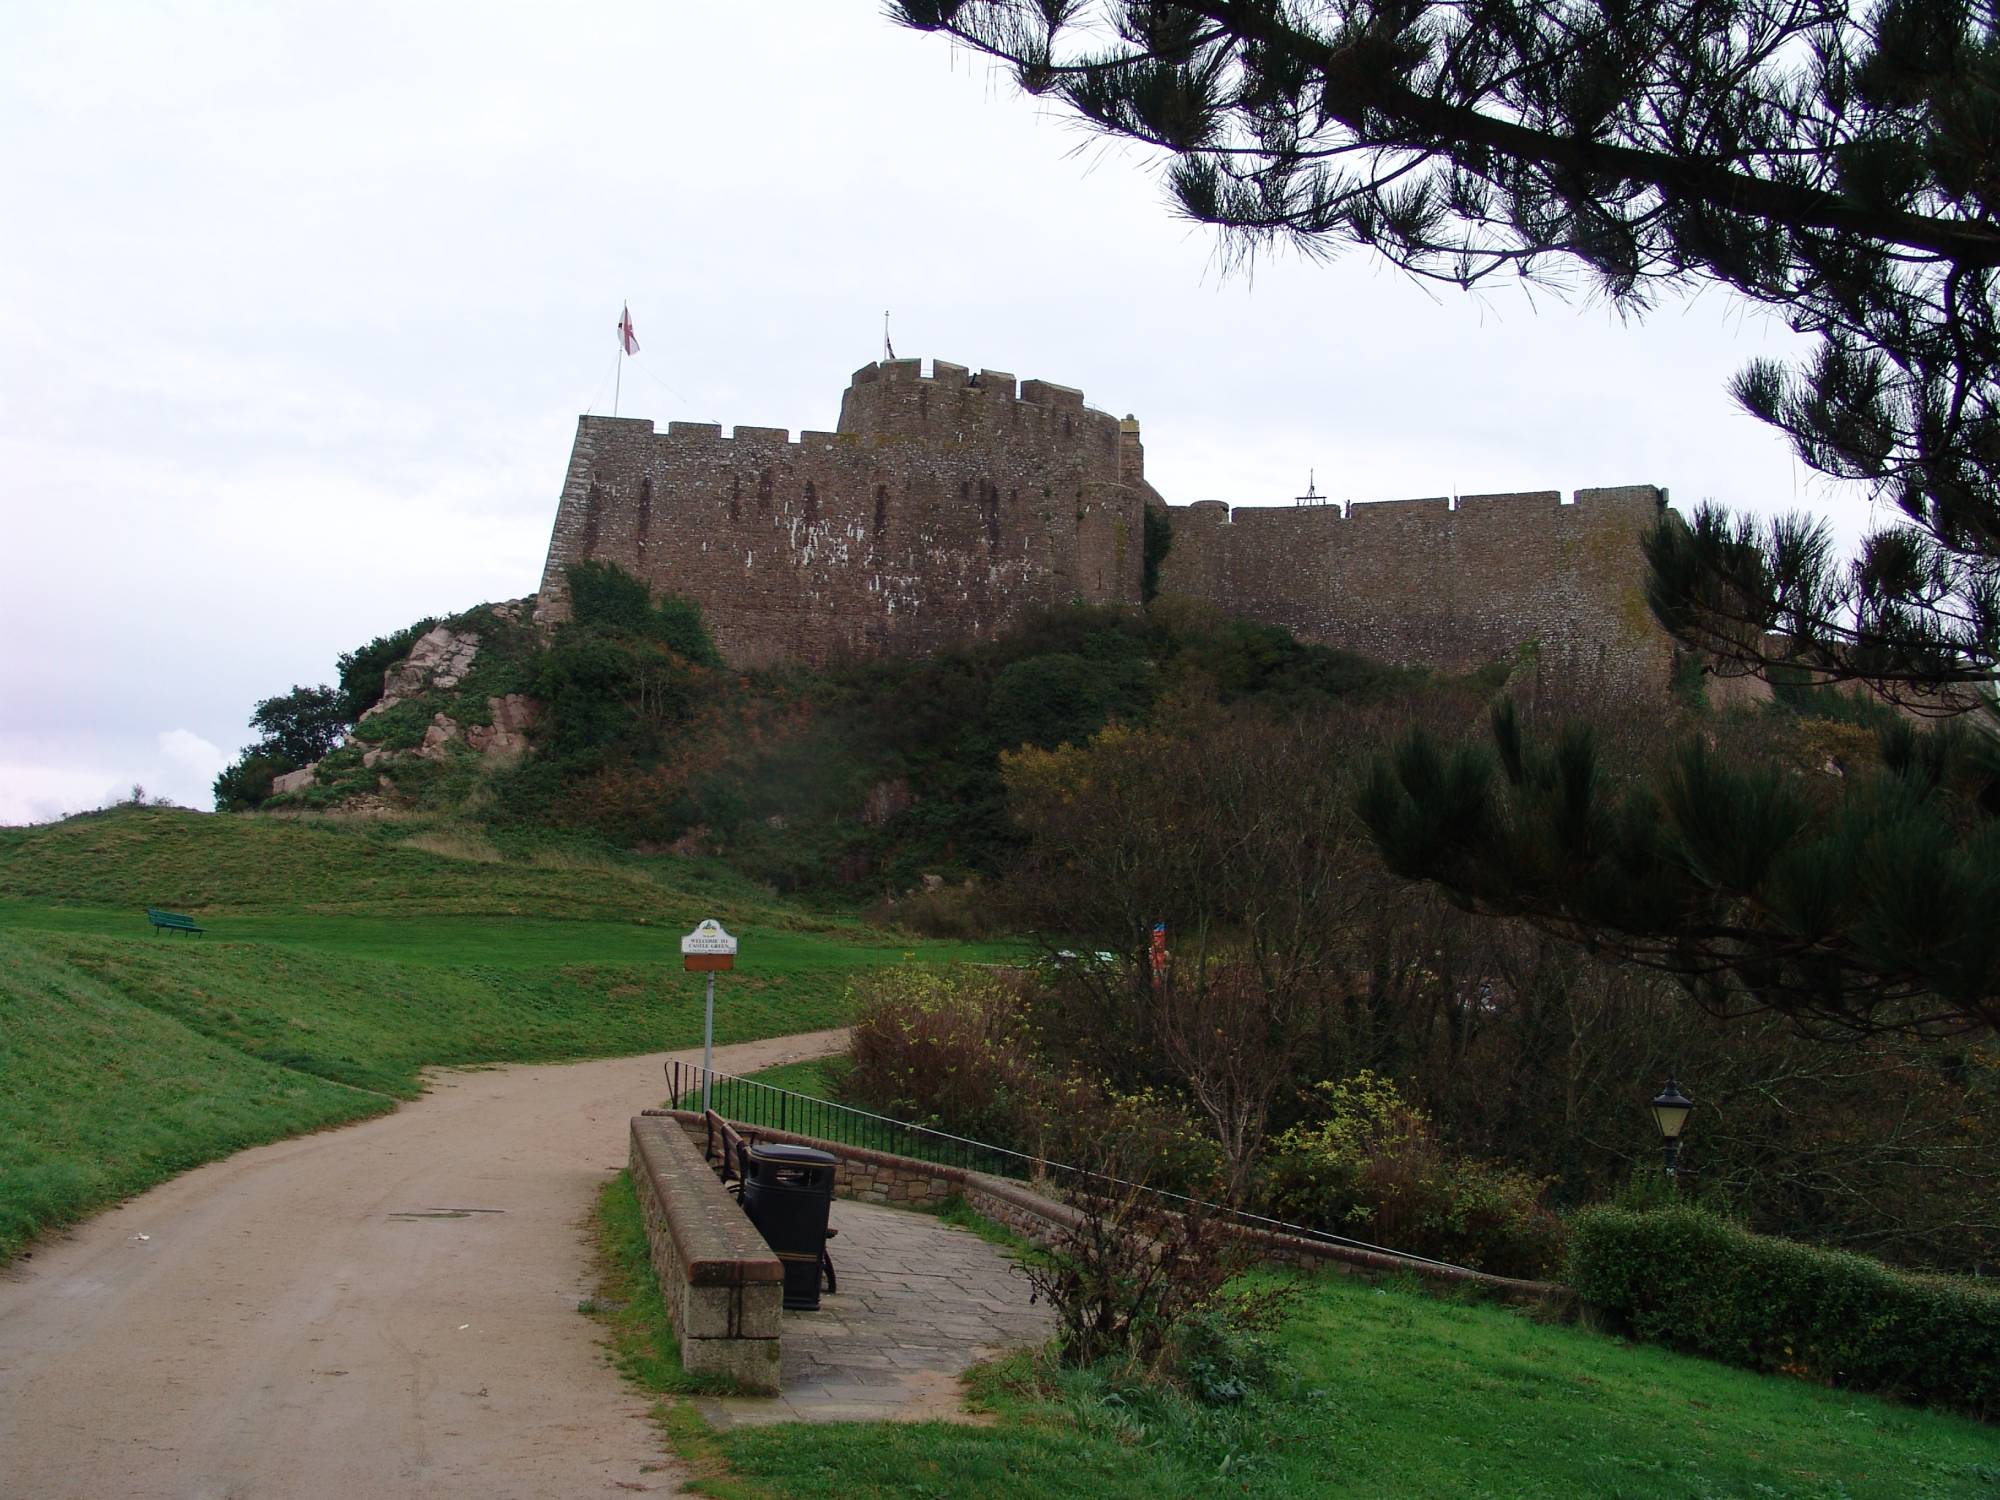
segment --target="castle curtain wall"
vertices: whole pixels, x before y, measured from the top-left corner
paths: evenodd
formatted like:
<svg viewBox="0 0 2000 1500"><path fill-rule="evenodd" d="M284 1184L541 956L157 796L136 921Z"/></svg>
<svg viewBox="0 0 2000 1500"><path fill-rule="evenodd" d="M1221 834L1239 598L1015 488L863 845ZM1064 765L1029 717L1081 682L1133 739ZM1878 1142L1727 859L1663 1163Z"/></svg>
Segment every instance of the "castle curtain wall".
<svg viewBox="0 0 2000 1500"><path fill-rule="evenodd" d="M1646 608L1640 539L1661 511L1664 496L1651 485L1579 491L1570 505L1555 491L1357 504L1344 515L1340 506L1229 508L1217 501L1170 508L1174 543L1161 572L1160 591L1203 599L1230 613L1287 628L1301 639L1362 653L1392 663L1464 671L1533 646L1544 662L1612 686L1663 687L1672 651Z"/></svg>

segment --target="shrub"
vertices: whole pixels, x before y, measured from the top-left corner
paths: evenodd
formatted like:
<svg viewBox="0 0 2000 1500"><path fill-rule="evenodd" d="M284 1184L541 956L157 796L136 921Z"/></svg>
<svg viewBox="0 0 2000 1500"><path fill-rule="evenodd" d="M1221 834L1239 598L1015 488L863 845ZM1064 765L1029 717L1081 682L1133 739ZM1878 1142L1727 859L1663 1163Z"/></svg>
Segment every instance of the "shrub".
<svg viewBox="0 0 2000 1500"><path fill-rule="evenodd" d="M354 739L389 750L411 750L421 745L432 721L431 710L417 700L406 700L356 723L353 732Z"/></svg>
<svg viewBox="0 0 2000 1500"><path fill-rule="evenodd" d="M237 761L218 774L213 785L215 809L220 812L245 811L261 806L272 794L273 781L277 775L297 769L296 764L283 756L267 753L253 747L243 752Z"/></svg>
<svg viewBox="0 0 2000 1500"><path fill-rule="evenodd" d="M611 562L589 561L567 567L564 573L569 592L571 621L580 626L602 626L642 632L653 611L649 585Z"/></svg>
<svg viewBox="0 0 2000 1500"><path fill-rule="evenodd" d="M1077 1164L1107 1152L1115 1154L1125 1175L1178 1193L1220 1195L1217 1186L1226 1176L1223 1151L1182 1098L1151 1086L1128 1092L1074 1070L1067 1075L1043 1081L1035 1090L1033 1118L1023 1129L1024 1149L1063 1164Z"/></svg>
<svg viewBox="0 0 2000 1500"><path fill-rule="evenodd" d="M621 747L655 749L663 736L685 724L694 709L707 674L674 651L651 639L563 628L543 655L533 682L533 694L548 707L550 745L558 756L571 759Z"/></svg>
<svg viewBox="0 0 2000 1500"><path fill-rule="evenodd" d="M1001 670L993 681L986 710L994 745L1006 748L1028 743L1047 750L1064 743L1082 744L1109 720L1142 715L1151 697L1146 664L1130 660L1093 660L1067 653L1052 653L1020 659Z"/></svg>
<svg viewBox="0 0 2000 1500"><path fill-rule="evenodd" d="M929 967L906 964L874 972L856 982L848 1090L852 1097L881 1112L994 1144L1015 1145L1036 1083L1019 976L965 966Z"/></svg>
<svg viewBox="0 0 2000 1500"><path fill-rule="evenodd" d="M1560 1261L1563 1225L1540 1201L1547 1183L1523 1173L1451 1153L1427 1113L1405 1101L1392 1082L1368 1071L1343 1082L1317 1085L1329 1114L1322 1124L1295 1126L1274 1140L1268 1166L1274 1211L1309 1225L1379 1243L1388 1248L1443 1259L1501 1275L1546 1276Z"/></svg>
<svg viewBox="0 0 2000 1500"><path fill-rule="evenodd" d="M1166 1375L1205 1401L1239 1400L1266 1368L1256 1340L1276 1327L1296 1284L1266 1283L1228 1290L1252 1259L1249 1249L1222 1215L1198 1202L1175 1202L1151 1190L1125 1143L1106 1138L1080 1163L1084 1175L1068 1180L1061 1194L1078 1213L1021 1265L1037 1300L1046 1300L1055 1316L1057 1351L1062 1363L1074 1366L1121 1359L1149 1373Z"/></svg>
<svg viewBox="0 0 2000 1500"><path fill-rule="evenodd" d="M2000 1294L1966 1281L1901 1273L1865 1257L1752 1233L1709 1209L1686 1205L1646 1211L1601 1206L1581 1211L1571 1220L1568 1280L1588 1307L1614 1328L1640 1338L1756 1369L1794 1374L1829 1385L1884 1393L1920 1403L1959 1409L1988 1420L2000 1418Z"/></svg>
<svg viewBox="0 0 2000 1500"><path fill-rule="evenodd" d="M1279 1364L1277 1345L1267 1329L1239 1315L1226 1299L1187 1317L1173 1331L1167 1343L1167 1371L1179 1386L1198 1400L1212 1405L1236 1403L1271 1380Z"/></svg>
<svg viewBox="0 0 2000 1500"><path fill-rule="evenodd" d="M875 925L899 928L924 937L958 940L980 940L1008 933L1010 913L994 892L973 878L960 883L914 889L901 898L886 897L869 909L868 918Z"/></svg>
<svg viewBox="0 0 2000 1500"><path fill-rule="evenodd" d="M655 641L696 665L716 667L721 661L697 604L677 595L664 595L655 603L648 585L610 562L588 562L571 566L564 572L570 593L571 621L577 627L618 631Z"/></svg>

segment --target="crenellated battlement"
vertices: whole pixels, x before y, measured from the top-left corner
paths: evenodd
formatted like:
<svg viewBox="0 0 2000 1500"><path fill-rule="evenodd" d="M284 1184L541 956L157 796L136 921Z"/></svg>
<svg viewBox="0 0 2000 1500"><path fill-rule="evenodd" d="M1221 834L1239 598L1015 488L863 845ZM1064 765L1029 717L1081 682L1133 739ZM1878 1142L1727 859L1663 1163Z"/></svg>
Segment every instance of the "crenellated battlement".
<svg viewBox="0 0 2000 1500"><path fill-rule="evenodd" d="M932 360L930 374L923 373L920 359L899 359L871 363L855 371L850 381L850 389L870 385L924 385L940 391L977 390L989 397L1075 411L1086 410L1083 392L1079 389L1040 379L1018 381L1011 372L982 369L974 373L969 367L939 359Z"/></svg>
<svg viewBox="0 0 2000 1500"><path fill-rule="evenodd" d="M1441 496L1300 506L1232 506L1221 500L1200 500L1184 506L1167 506L1173 521L1205 526L1333 527L1398 523L1409 519L1430 520L1465 514L1483 519L1512 520L1532 513L1569 511L1581 506L1642 506L1656 511L1666 503L1666 491L1650 485L1580 488L1567 498L1558 490Z"/></svg>
<svg viewBox="0 0 2000 1500"><path fill-rule="evenodd" d="M760 454L783 449L790 455L826 450L837 445L851 445L854 439L837 431L802 430L795 440L788 428L738 425L726 430L719 423L670 420L663 431L650 419L586 416L579 418L579 442L587 438L599 446L619 447L635 443L657 444L665 452L684 454L705 449L725 456L737 451L755 450Z"/></svg>
<svg viewBox="0 0 2000 1500"><path fill-rule="evenodd" d="M842 401L841 432L908 440L982 429L990 438L1005 434L1005 440L1097 445L1110 451L1116 448L1116 422L1109 416L1086 406L1082 390L1042 379L1017 380L1013 372L971 368L944 360L932 360L928 375L919 359L878 361L855 371Z"/></svg>
<svg viewBox="0 0 2000 1500"><path fill-rule="evenodd" d="M736 665L927 651L1000 632L1029 611L1075 601L1138 606L1150 507L1167 517L1172 535L1157 585L1299 636L1399 663L1461 670L1535 645L1538 660L1628 686L1663 685L1671 654L1645 607L1639 540L1666 501L1649 485L1292 506L1168 505L1146 480L1139 422L1091 408L1077 388L937 360L876 361L853 372L834 431L777 427L588 416L580 419L537 606L544 619L564 617L568 564L601 558L702 605L725 657Z"/></svg>
<svg viewBox="0 0 2000 1500"><path fill-rule="evenodd" d="M892 385L918 384L949 392L965 389L979 390L987 396L1073 410L1086 409L1082 390L1035 378L1017 383L1013 373L984 369L972 373L969 367L940 359L932 359L930 374L923 373L921 359L898 359L874 362L853 372L849 389L875 384Z"/></svg>

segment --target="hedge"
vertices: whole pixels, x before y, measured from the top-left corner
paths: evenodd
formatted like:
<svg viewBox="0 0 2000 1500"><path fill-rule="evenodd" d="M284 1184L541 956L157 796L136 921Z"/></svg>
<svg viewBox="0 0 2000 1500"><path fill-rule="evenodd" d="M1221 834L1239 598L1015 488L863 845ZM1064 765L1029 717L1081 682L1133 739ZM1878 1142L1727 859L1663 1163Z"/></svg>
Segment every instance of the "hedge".
<svg viewBox="0 0 2000 1500"><path fill-rule="evenodd" d="M1645 1211L1605 1207L1582 1210L1571 1219L1569 1281L1589 1311L1617 1332L1738 1364L2000 1420L2000 1292L1963 1279L1901 1273L1866 1257L1755 1234L1707 1209L1676 1206Z"/></svg>

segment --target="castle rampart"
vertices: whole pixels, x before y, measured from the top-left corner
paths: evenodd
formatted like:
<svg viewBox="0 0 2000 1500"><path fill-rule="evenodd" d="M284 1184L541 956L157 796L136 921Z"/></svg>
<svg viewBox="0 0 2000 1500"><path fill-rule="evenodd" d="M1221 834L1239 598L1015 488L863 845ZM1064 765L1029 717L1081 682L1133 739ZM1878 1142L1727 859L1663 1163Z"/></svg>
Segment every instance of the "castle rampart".
<svg viewBox="0 0 2000 1500"><path fill-rule="evenodd" d="M1470 669L1532 643L1546 661L1614 683L1665 683L1671 651L1646 607L1639 540L1665 504L1662 492L1651 486L1580 490L1567 505L1555 491L1366 503L1351 506L1237 507L1207 501L1169 509L1174 541L1161 572L1160 591L1199 597L1227 611L1288 629L1300 638L1403 664Z"/></svg>
<svg viewBox="0 0 2000 1500"><path fill-rule="evenodd" d="M589 417L580 420L541 586L541 616L560 620L567 610L563 569L582 559L606 560L702 606L726 659L738 666L924 651L1001 632L1031 610L1073 601L1136 605L1140 600L1145 506L1162 506L1173 527L1159 586L1316 641L1398 663L1464 669L1534 644L1546 661L1619 687L1665 684L1671 653L1645 607L1639 539L1665 500L1652 486L1582 490L1567 504L1556 491L1304 507L1166 506L1146 479L1138 423L1090 408L1074 388L939 361L891 360L861 368L843 396L837 432L700 424Z"/></svg>

